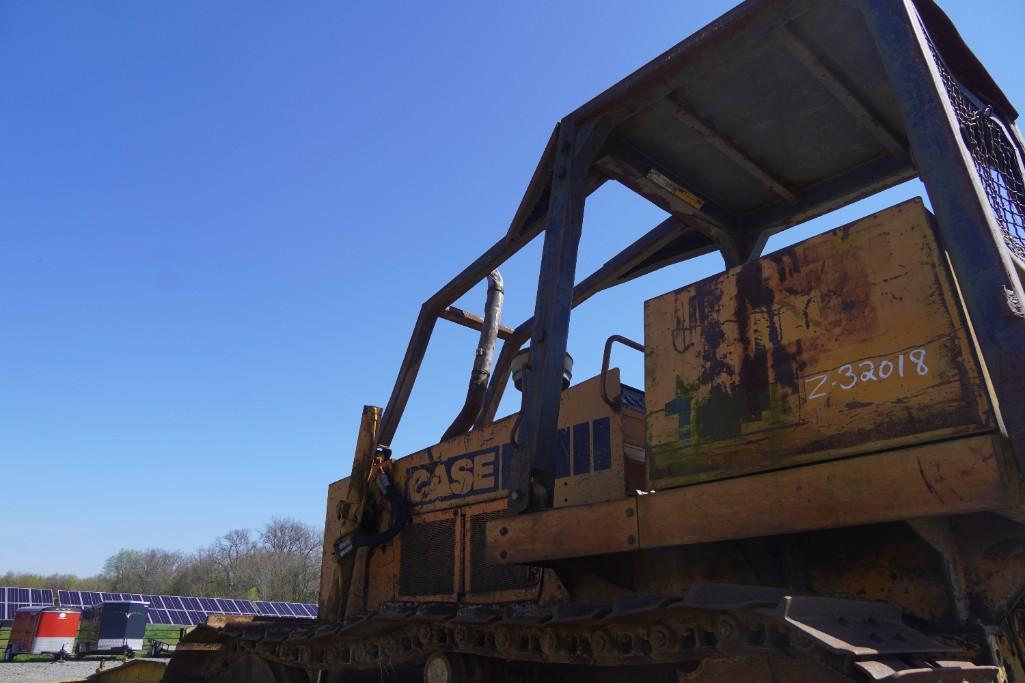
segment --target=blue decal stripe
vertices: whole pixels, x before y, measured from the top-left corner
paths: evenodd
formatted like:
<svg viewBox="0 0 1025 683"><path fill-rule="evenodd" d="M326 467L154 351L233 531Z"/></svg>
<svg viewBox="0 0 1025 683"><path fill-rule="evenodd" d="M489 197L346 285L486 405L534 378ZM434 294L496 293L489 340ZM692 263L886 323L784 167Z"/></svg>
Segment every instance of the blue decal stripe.
<svg viewBox="0 0 1025 683"><path fill-rule="evenodd" d="M594 467L595 471L606 470L611 468L612 462L611 445L610 424L610 419L606 417L597 420L593 422L594 462Z"/></svg>
<svg viewBox="0 0 1025 683"><path fill-rule="evenodd" d="M556 453L555 464L555 478L561 478L566 477L570 475L570 432L569 428L559 429L558 437L559 448Z"/></svg>
<svg viewBox="0 0 1025 683"><path fill-rule="evenodd" d="M590 472L590 425L587 421L573 426L573 474L575 475Z"/></svg>

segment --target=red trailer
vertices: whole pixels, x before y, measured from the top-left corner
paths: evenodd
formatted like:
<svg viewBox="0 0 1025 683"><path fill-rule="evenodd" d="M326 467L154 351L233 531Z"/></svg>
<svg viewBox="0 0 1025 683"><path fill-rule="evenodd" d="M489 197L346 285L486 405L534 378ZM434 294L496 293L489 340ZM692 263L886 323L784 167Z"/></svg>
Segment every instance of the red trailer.
<svg viewBox="0 0 1025 683"><path fill-rule="evenodd" d="M77 608L42 606L31 606L17 609L10 634L8 645L4 652L4 661L9 661L17 654L49 654L59 659L72 652L80 621L80 612Z"/></svg>

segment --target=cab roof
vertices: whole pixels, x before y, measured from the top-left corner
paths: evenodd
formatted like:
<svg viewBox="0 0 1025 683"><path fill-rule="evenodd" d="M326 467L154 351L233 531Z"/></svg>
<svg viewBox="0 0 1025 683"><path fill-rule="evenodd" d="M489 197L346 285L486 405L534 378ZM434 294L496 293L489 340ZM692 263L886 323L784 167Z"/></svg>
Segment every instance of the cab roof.
<svg viewBox="0 0 1025 683"><path fill-rule="evenodd" d="M855 0L748 0L659 56L568 115L562 125L612 121L610 135L591 166L590 190L609 179L618 181L676 217L686 217L689 229L622 280L722 246L714 237L719 231L741 241L753 241L916 176L895 94L863 13L862 2ZM951 22L932 0L913 0L919 17L949 71L1010 121L1018 114L960 37ZM511 227L511 235L546 215L558 127L545 149Z"/></svg>

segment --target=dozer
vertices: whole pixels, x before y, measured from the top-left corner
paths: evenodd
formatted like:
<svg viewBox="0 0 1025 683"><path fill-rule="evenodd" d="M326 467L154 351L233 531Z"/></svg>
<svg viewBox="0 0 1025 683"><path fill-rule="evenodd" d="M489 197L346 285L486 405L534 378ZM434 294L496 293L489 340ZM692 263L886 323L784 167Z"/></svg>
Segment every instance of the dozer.
<svg viewBox="0 0 1025 683"><path fill-rule="evenodd" d="M933 0L748 0L559 121L505 235L423 304L386 408L364 407L350 476L329 485L319 612L317 620L214 617L184 637L163 678L169 682L428 681L434 683L568 681L724 682L875 681L1025 683L1025 297L1020 276L1025 250L1025 186L1016 111ZM610 337L598 377L573 378L568 335L571 310L602 290L715 250L725 259L725 272L643 302L644 340ZM390 445L438 320L480 331L466 403L438 443L411 454L392 453ZM585 199L603 183L617 181L670 215L585 278L575 272ZM763 256L769 236L916 177L928 193ZM502 325L502 263L544 233L534 316L514 328ZM626 386L612 362L612 354L644 353L644 387ZM482 316L452 304L483 280L489 287ZM523 396L519 412L496 420L496 409L510 379ZM604 340L573 339L578 349Z"/></svg>

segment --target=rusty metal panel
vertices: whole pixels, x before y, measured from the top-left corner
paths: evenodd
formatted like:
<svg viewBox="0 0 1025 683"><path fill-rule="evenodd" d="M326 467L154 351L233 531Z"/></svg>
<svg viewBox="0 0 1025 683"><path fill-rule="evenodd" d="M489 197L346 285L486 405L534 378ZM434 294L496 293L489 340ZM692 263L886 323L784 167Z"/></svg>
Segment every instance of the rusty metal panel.
<svg viewBox="0 0 1025 683"><path fill-rule="evenodd" d="M537 562L577 557L584 557L631 551L638 548L637 497L630 497L605 502L545 511L489 521L486 530L488 561L497 564Z"/></svg>
<svg viewBox="0 0 1025 683"><path fill-rule="evenodd" d="M394 462L393 478L402 489L415 514L503 499L507 496L510 469L515 450L512 443L512 433L516 420L516 414L414 453ZM599 376L575 385L564 391L559 417L559 451L556 455L555 506L575 505L621 497L625 492L622 416L601 399ZM611 396L619 395L619 370L609 371L607 387Z"/></svg>
<svg viewBox="0 0 1025 683"><path fill-rule="evenodd" d="M821 463L764 474L665 490L614 501L545 511L487 522L488 558L494 563L541 562L646 549L769 536L822 529L855 526L933 516L1000 509L1019 499L1007 486L1004 442L997 434L984 434L869 455L861 458Z"/></svg>
<svg viewBox="0 0 1025 683"><path fill-rule="evenodd" d="M1002 463L1000 438L991 433L884 452L847 460L830 462L656 492L637 498L641 547L660 547L755 537L995 509L1003 507L1017 499L1007 486Z"/></svg>
<svg viewBox="0 0 1025 683"><path fill-rule="evenodd" d="M485 530L488 523L504 517L508 503L503 499L415 515L402 534L375 549L369 559L368 608L375 609L384 603L397 600L412 602L446 602L487 603L537 600L541 591L541 569L534 567L511 566L491 562L486 555L487 540Z"/></svg>
<svg viewBox="0 0 1025 683"><path fill-rule="evenodd" d="M392 479L404 492L412 513L411 522L396 538L375 548L369 559L368 606L372 608L390 600L487 602L536 599L540 591L539 575L531 569L524 577L506 567L497 567L485 557L484 548L490 544L483 530L507 505L507 477L514 451L511 440L516 414L394 461ZM626 414L637 420L638 412L625 407L618 412L601 399L601 377L595 377L568 388L563 394L559 420L560 450L556 458L556 507L580 506L592 502L622 499L626 492L623 419ZM610 396L620 395L619 371L611 369L606 384ZM432 587L444 585L444 592L428 594Z"/></svg>
<svg viewBox="0 0 1025 683"><path fill-rule="evenodd" d="M936 242L930 216L917 198L690 286L650 300L645 306L647 425L651 485L657 489L770 470L993 429L993 419L942 251Z"/></svg>

